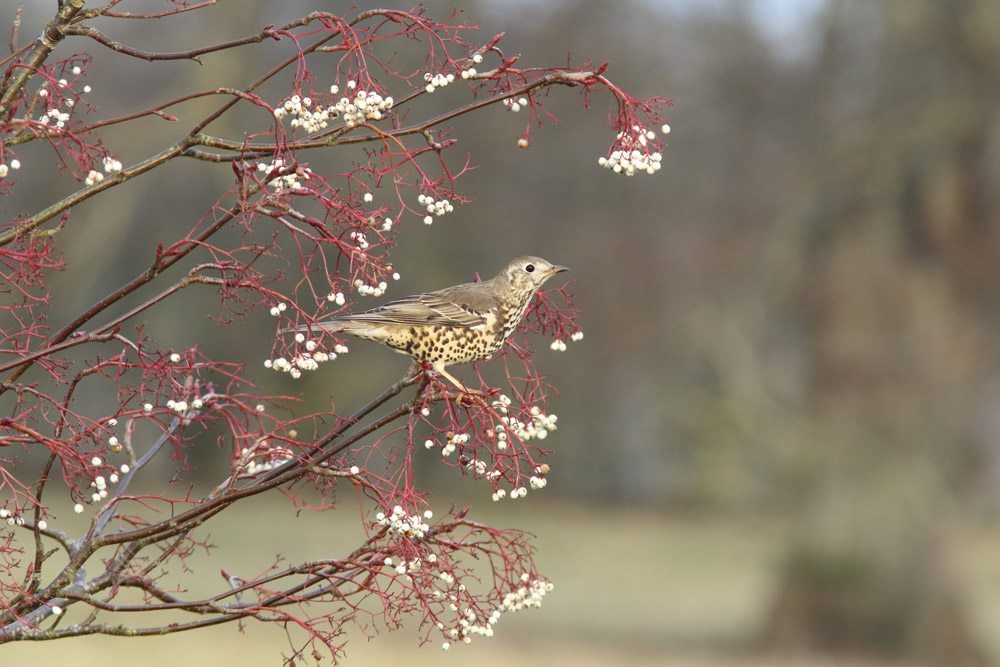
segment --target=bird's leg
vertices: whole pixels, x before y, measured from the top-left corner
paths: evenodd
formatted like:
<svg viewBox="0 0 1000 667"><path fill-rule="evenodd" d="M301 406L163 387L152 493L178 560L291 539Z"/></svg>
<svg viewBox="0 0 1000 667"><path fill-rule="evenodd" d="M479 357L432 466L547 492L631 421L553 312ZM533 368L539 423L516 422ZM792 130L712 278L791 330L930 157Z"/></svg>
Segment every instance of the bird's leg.
<svg viewBox="0 0 1000 667"><path fill-rule="evenodd" d="M456 378L443 369L436 371L447 379L461 391L466 394L474 395L482 392L475 390L470 390L461 382Z"/></svg>
<svg viewBox="0 0 1000 667"><path fill-rule="evenodd" d="M434 371L448 380L463 393L470 396L475 396L480 395L484 392L467 388L462 382L446 371L443 366L437 367L424 363L421 365L425 372Z"/></svg>

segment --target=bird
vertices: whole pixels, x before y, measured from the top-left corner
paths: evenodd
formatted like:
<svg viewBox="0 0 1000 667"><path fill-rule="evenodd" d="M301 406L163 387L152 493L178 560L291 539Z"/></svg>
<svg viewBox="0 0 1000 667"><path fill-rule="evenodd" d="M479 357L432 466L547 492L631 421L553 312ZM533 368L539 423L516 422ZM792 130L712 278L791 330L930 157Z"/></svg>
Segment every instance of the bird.
<svg viewBox="0 0 1000 667"><path fill-rule="evenodd" d="M463 392L472 393L446 370L446 366L479 361L493 357L517 328L537 290L551 277L569 269L535 256L523 256L512 261L494 277L488 280L461 284L430 292L404 297L367 311L342 314L326 321L289 328L283 331L314 332L326 330L380 343L417 361L429 364L432 370L449 380Z"/></svg>

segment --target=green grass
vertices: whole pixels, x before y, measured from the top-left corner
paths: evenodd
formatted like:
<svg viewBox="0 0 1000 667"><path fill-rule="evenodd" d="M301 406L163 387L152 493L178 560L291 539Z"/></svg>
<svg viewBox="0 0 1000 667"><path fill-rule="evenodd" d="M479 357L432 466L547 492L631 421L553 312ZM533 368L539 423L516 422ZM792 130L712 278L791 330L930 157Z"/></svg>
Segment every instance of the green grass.
<svg viewBox="0 0 1000 667"><path fill-rule="evenodd" d="M541 608L503 617L492 639L478 638L469 646L457 645L445 654L437 641L418 649L417 624L367 640L356 632L349 633L345 665L475 665L486 667L525 664L584 667L603 665L710 667L765 665L831 665L835 662L741 655L765 621L784 544L783 532L777 522L712 516L675 516L632 509L604 510L541 502L537 499L474 508L477 518L497 525L521 527L537 534L539 568L556 583ZM131 639L100 637L5 645L0 650L0 664L7 666L50 664L96 667L126 661L147 666L239 664L243 667L279 665L287 644L280 628L254 622L240 632L235 624L163 637ZM234 573L256 573L271 563L277 550L289 557L342 554L361 534L354 509L289 519L288 507L275 497L254 502L217 522L212 531L218 549L191 559L196 589L218 587L220 567ZM989 530L970 533L964 541L973 544L962 563L973 595L970 601L979 634L988 642L1000 636L1000 541Z"/></svg>

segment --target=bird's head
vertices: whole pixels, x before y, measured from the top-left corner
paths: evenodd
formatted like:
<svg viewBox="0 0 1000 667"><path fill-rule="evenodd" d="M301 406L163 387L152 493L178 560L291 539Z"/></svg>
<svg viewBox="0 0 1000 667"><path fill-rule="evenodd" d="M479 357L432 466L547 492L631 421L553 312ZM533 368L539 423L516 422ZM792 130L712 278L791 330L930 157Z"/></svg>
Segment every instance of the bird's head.
<svg viewBox="0 0 1000 667"><path fill-rule="evenodd" d="M544 282L555 274L568 270L566 266L554 265L539 257L531 256L525 256L514 260L499 274L495 280L505 284L512 290L516 291L533 292L542 286Z"/></svg>

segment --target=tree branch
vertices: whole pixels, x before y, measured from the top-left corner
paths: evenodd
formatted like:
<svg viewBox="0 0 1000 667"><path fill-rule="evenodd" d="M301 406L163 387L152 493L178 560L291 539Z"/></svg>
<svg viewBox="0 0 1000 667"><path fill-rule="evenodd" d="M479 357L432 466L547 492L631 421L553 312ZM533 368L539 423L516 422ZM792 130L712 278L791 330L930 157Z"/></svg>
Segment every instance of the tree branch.
<svg viewBox="0 0 1000 667"><path fill-rule="evenodd" d="M6 116L12 103L22 92L27 83L41 65L47 60L51 53L63 38L70 23L84 7L84 0L68 0L61 5L57 14L45 27L30 49L27 55L22 62L15 65L13 74L4 86L2 95L0 95L0 117Z"/></svg>

